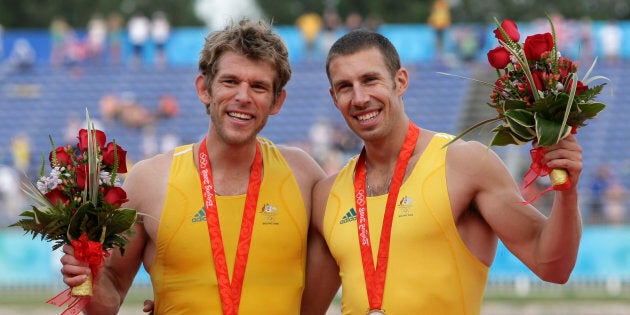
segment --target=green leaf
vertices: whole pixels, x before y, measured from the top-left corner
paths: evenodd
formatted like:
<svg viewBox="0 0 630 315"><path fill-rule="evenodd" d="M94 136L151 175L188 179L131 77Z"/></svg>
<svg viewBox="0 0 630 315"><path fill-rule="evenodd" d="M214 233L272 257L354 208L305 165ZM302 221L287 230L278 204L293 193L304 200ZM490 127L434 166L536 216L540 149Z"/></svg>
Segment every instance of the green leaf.
<svg viewBox="0 0 630 315"><path fill-rule="evenodd" d="M86 222L89 221L88 216L88 212L94 209L94 205L88 202L80 206L76 211L72 217L69 224L67 233L69 240L74 240L79 238L83 232L88 232L86 229Z"/></svg>
<svg viewBox="0 0 630 315"><path fill-rule="evenodd" d="M136 211L131 209L120 209L115 211L109 222L107 232L107 236L113 235L117 234L122 233L130 229L136 221Z"/></svg>
<svg viewBox="0 0 630 315"><path fill-rule="evenodd" d="M519 138L518 135L514 134L510 128L506 125L501 125L491 130L496 133L491 142L490 146L503 146L511 144L519 145L524 143L529 140Z"/></svg>
<svg viewBox="0 0 630 315"><path fill-rule="evenodd" d="M512 132L522 139L531 139L536 136L534 127L535 125L534 114L531 113L525 110L509 110L504 114L507 120L507 123Z"/></svg>
<svg viewBox="0 0 630 315"><path fill-rule="evenodd" d="M594 102L596 103L591 103L581 104L578 106L580 109L580 115L582 118L584 120L596 117L606 106L606 104Z"/></svg>
<svg viewBox="0 0 630 315"><path fill-rule="evenodd" d="M556 122L546 119L537 113L535 115L536 127L538 138L538 144L541 146L548 146L556 144L557 142L570 132L571 127L566 125L562 128L562 122Z"/></svg>
<svg viewBox="0 0 630 315"><path fill-rule="evenodd" d="M527 102L521 100L513 99L506 99L505 102L504 107L504 111L506 112L510 110L521 109L527 109Z"/></svg>

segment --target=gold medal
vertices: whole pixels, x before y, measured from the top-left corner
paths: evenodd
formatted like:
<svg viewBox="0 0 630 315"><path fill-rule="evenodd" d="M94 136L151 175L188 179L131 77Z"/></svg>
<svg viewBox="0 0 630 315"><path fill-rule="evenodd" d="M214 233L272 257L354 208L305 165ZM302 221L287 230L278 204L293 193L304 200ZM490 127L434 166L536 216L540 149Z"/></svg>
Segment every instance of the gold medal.
<svg viewBox="0 0 630 315"><path fill-rule="evenodd" d="M366 315L385 315L385 311L381 309L371 309L367 311Z"/></svg>

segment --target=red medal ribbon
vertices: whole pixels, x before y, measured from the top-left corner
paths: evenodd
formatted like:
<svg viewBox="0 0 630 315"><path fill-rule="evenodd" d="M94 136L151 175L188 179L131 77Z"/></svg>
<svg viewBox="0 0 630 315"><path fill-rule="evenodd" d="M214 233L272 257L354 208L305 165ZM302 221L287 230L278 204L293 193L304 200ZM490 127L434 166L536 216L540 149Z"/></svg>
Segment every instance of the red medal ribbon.
<svg viewBox="0 0 630 315"><path fill-rule="evenodd" d="M366 176L367 172L365 152L365 147L362 151L356 164L354 181L355 197L355 205L357 209L357 227L363 267L370 309L381 309L384 292L384 288L387 269L392 224L395 207L400 188L402 184L407 166L415 147L420 131L418 127L410 121L408 131L399 155L391 182L382 227L377 259L376 268L374 262L370 238L367 207Z"/></svg>
<svg viewBox="0 0 630 315"><path fill-rule="evenodd" d="M258 197L261 184L263 163L260 145L256 143L256 152L251 170L238 243L231 283L229 276L220 226L210 163L205 139L200 143L199 158L200 178L201 182L208 228L220 296L223 311L224 315L234 315L238 314L243 282L248 258Z"/></svg>

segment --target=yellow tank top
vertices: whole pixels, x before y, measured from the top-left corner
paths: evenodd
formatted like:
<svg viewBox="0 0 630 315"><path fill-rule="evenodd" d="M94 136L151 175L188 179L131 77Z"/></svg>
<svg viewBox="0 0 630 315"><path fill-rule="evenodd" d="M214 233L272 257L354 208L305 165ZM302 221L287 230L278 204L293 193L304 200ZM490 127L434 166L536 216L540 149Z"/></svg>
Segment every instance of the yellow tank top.
<svg viewBox="0 0 630 315"><path fill-rule="evenodd" d="M383 307L387 314L431 314L450 315L479 314L489 268L476 258L468 249L459 236L453 217L446 185L445 164L446 150L441 147L453 137L443 134L437 134L433 138L400 190L392 226L390 252L383 301ZM327 203L324 221L324 236L333 256L339 265L342 282L342 314L365 314L369 307L357 232L353 179L356 157L345 166L336 179ZM368 198L369 225L374 261L377 254L387 195Z"/></svg>
<svg viewBox="0 0 630 315"><path fill-rule="evenodd" d="M263 157L264 171L255 219L250 250L244 280L239 314L299 314L301 295L303 291L308 220L300 190L290 168L277 148L268 140L259 137ZM156 257L150 272L155 297L155 314L222 314L216 276L206 220L199 176L193 160L192 144L176 148L171 168L166 196L158 230ZM231 280L245 199L245 195L233 196L216 196L217 203L228 268Z"/></svg>

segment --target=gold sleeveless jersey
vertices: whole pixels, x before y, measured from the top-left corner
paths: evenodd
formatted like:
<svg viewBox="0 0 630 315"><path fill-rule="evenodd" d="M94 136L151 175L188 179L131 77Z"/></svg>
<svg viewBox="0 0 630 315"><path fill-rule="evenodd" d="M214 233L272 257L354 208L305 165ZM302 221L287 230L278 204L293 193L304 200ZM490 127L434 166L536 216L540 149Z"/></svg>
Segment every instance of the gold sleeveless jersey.
<svg viewBox="0 0 630 315"><path fill-rule="evenodd" d="M383 301L383 308L388 315L411 314L448 315L479 314L489 268L475 257L461 240L453 219L446 183L445 162L446 150L441 147L453 137L445 134L436 134L400 190L393 220L389 258ZM353 179L356 162L356 157L345 166L336 179L327 203L324 221L324 236L333 256L339 265L342 282L342 314L365 314L369 307L357 232ZM368 221L374 260L376 259L387 195L368 197Z"/></svg>
<svg viewBox="0 0 630 315"><path fill-rule="evenodd" d="M259 137L264 165L264 174L258 201L249 255L244 278L239 314L299 314L301 297L305 276L306 241L308 220L300 190L290 168L279 151L271 141ZM171 168L167 192L158 230L156 258L149 273L153 284L155 303L155 314L222 314L219 294L199 177L193 158L192 144L176 148ZM245 199L245 195L233 196L216 196L218 210L228 269L231 282Z"/></svg>

